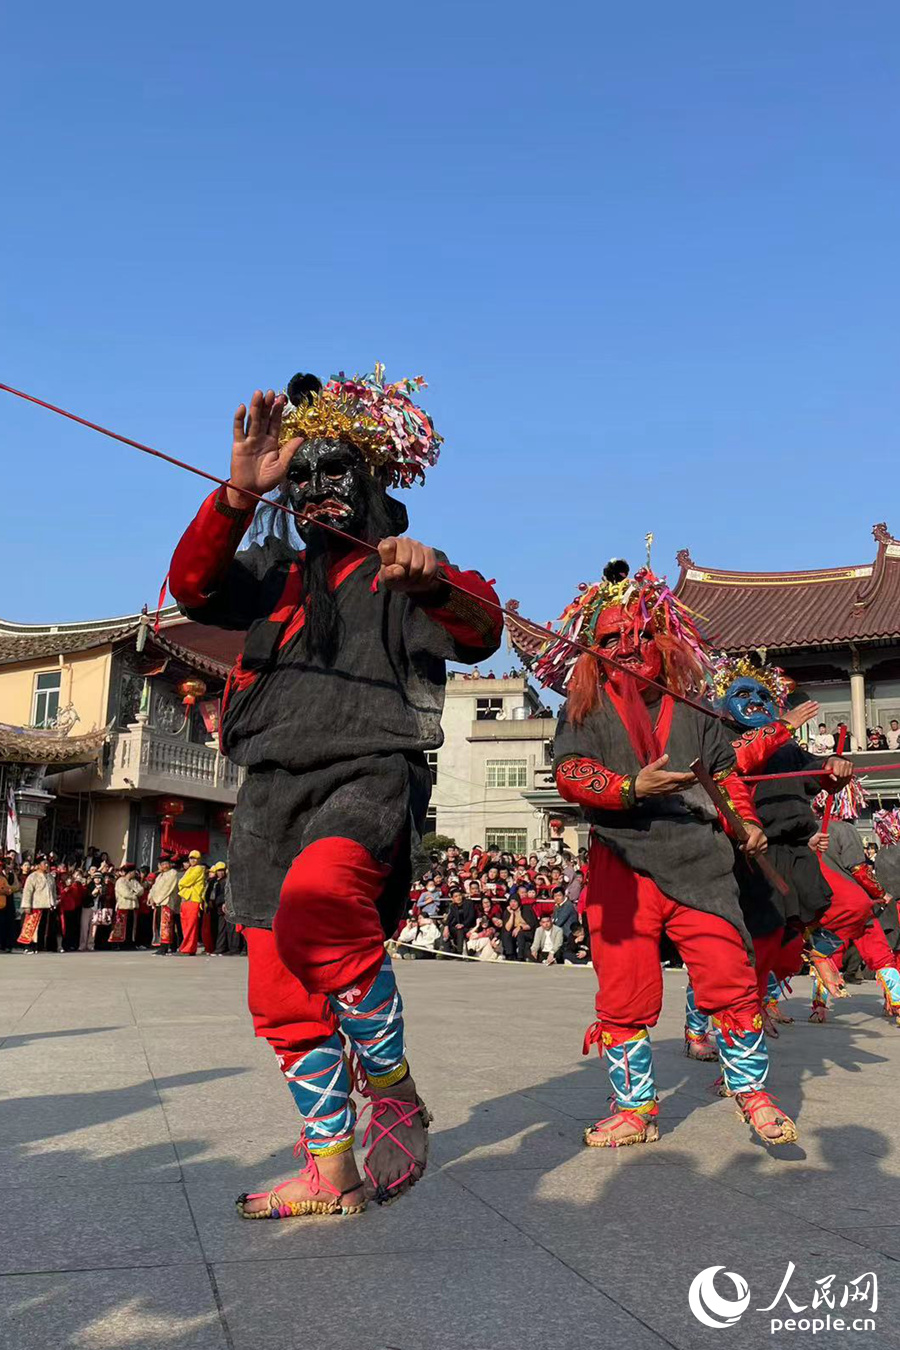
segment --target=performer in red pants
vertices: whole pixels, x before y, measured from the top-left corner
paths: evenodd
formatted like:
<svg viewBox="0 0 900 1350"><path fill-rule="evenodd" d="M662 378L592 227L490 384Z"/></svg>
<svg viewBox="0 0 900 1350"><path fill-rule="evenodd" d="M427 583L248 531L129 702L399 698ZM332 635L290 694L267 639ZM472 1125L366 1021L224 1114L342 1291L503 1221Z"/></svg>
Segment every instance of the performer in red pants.
<svg viewBox="0 0 900 1350"><path fill-rule="evenodd" d="M235 415L230 484L208 497L176 549L170 572L170 589L187 614L201 622L248 631L245 645L223 695L222 747L247 773L235 810L229 853L229 918L242 926L248 943L251 1007L257 1032L272 1043L305 1122L299 1147L307 1162L303 1172L269 1193L239 1197L239 1213L251 1219L361 1211L369 1194L381 1201L402 1195L425 1170L429 1115L416 1090L404 1052L402 1002L383 942L395 929L409 892L411 835L421 831L432 785L426 752L439 747L447 659L470 664L491 656L500 642L501 622L494 590L477 572L458 572L437 552L405 536L406 508L386 494L389 485L411 486L437 458L441 438L412 398L421 380L386 384L378 367L373 375L320 382L315 376L295 375L285 397L259 391ZM252 496L273 491L304 517L302 550L284 513L260 507L250 547L237 551L255 515ZM368 1100L366 1189L352 1154L355 1126L354 1085Z"/></svg>
<svg viewBox="0 0 900 1350"><path fill-rule="evenodd" d="M691 971L697 1004L713 1018L725 1082L747 1122L766 1143L781 1144L797 1138L795 1126L765 1090L768 1062L749 938L739 907L732 846L708 797L697 785L688 767L698 756L730 794L749 831L748 854L766 848L748 793L736 772L734 750L721 722L641 681L643 675L680 694L703 685L706 652L692 619L647 566L630 578L624 561L608 564L602 581L585 587L561 618L562 631L629 668L630 676L610 668L586 652L572 661L570 647L550 642L534 668L543 682L567 689L567 699L554 740L556 781L560 795L580 806L591 825L590 877L587 904L592 956L598 976L597 1021L586 1041L598 1040L606 1057L617 1109L585 1132L586 1144L605 1147L648 1142L658 1137L658 1105L648 1031L658 1020L662 997L658 944L664 931L675 943Z"/></svg>
<svg viewBox="0 0 900 1350"><path fill-rule="evenodd" d="M875 975L883 996L885 1015L900 1026L900 958L891 948L881 926L874 917L876 907L886 903L889 898L866 864L863 846L858 832L850 821L856 817L861 789L855 784L853 792L845 790L839 799L840 818L831 820L827 834L814 836L821 871L833 893L831 904L821 917L819 930L814 939L816 946L826 951L839 971L849 943L854 943L864 963ZM824 1021L827 1002L821 989L817 986L814 995L812 1020ZM815 804L820 814L823 808L822 798L817 798Z"/></svg>

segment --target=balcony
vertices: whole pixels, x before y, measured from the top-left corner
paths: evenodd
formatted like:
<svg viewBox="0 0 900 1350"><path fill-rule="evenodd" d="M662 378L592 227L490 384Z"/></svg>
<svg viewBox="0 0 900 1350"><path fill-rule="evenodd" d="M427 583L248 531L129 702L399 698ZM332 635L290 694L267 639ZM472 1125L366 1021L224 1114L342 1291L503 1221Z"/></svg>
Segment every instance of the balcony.
<svg viewBox="0 0 900 1350"><path fill-rule="evenodd" d="M245 772L214 749L157 731L145 724L134 723L113 736L104 777L104 787L116 791L184 795L230 806L234 804Z"/></svg>

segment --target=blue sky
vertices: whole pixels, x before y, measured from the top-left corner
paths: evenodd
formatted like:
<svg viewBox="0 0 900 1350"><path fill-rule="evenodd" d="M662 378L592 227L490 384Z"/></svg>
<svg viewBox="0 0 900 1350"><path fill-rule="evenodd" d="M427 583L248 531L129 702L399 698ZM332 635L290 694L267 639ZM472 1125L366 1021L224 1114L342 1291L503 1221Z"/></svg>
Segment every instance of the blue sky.
<svg viewBox="0 0 900 1350"><path fill-rule="evenodd" d="M872 523L884 518L900 533L895 497L898 431L900 12L895 4L779 3L514 4L238 5L66 6L14 6L4 21L1 379L224 475L234 406L258 384L281 384L296 370L366 369L381 358L392 376L425 373L431 386L423 400L447 441L441 463L409 501L413 533L490 576L534 618L549 619L612 553L638 561L652 529L657 567L673 574L679 546L707 566L778 568L869 560ZM2 617L35 622L129 612L155 599L174 543L205 489L198 481L2 395L3 525Z"/></svg>

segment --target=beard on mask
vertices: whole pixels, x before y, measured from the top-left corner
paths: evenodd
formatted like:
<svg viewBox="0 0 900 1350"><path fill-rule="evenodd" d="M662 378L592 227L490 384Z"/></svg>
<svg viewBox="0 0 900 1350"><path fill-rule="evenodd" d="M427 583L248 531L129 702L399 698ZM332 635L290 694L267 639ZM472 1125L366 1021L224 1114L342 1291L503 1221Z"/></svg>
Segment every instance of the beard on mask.
<svg viewBox="0 0 900 1350"><path fill-rule="evenodd" d="M301 602L307 612L299 643L299 651L305 659L327 667L333 665L340 651L345 635L336 596L328 582L328 572L333 563L350 550L353 545L312 523L302 529L306 547L302 572ZM364 470L359 473L358 487L360 498L359 523L353 532L361 541L376 544L385 537L402 533L409 527L405 505L389 496L376 478Z"/></svg>

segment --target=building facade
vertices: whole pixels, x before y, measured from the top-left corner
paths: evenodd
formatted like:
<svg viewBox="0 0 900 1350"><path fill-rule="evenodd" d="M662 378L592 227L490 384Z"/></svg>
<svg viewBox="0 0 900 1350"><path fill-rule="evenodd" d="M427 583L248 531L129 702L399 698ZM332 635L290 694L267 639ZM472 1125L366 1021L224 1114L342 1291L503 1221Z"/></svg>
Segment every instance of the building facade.
<svg viewBox="0 0 900 1350"><path fill-rule="evenodd" d="M224 857L231 814L242 776L219 752L216 738L219 695L243 636L205 628L183 619L173 606L161 613L159 628L144 614L72 624L24 625L0 621L0 734L0 788L15 801L23 850L54 850L60 857L95 845L117 863L127 859L153 866L163 843L185 852L196 846L209 858Z"/></svg>
<svg viewBox="0 0 900 1350"><path fill-rule="evenodd" d="M525 675L490 678L450 672L442 722L444 745L431 756L434 785L429 823L432 828L455 839L460 848L495 847L517 853L529 853L551 840L550 820L558 818L573 827L569 841L577 845L576 818L556 794L551 766L556 717L545 715L537 691Z"/></svg>
<svg viewBox="0 0 900 1350"><path fill-rule="evenodd" d="M877 547L875 560L864 564L804 571L741 573L697 565L686 549L677 554L681 572L674 591L702 620L715 644L734 654L756 649L794 678L799 692L821 704L819 718L831 731L844 721L851 732L847 748L861 775L900 759L898 751L868 751L867 732L881 725L887 732L892 719L900 721L900 544L882 523L872 528ZM871 809L895 807L900 799L900 773L893 771L862 777L870 802L870 813L858 823L864 833L871 827ZM809 726L800 735L817 730Z"/></svg>

